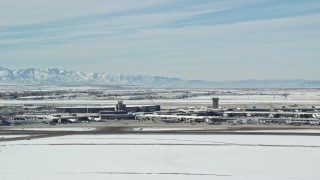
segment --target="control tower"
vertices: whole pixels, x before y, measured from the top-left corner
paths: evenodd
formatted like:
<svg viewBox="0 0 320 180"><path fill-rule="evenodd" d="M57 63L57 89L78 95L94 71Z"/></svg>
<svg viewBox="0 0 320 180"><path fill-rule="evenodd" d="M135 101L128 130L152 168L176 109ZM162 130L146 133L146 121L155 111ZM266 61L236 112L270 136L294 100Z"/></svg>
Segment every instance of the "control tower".
<svg viewBox="0 0 320 180"><path fill-rule="evenodd" d="M118 111L126 111L126 105L122 103L124 102L122 101L118 101L118 105L117 103L115 110Z"/></svg>
<svg viewBox="0 0 320 180"><path fill-rule="evenodd" d="M212 98L213 104L213 109L218 109L219 107L219 98Z"/></svg>

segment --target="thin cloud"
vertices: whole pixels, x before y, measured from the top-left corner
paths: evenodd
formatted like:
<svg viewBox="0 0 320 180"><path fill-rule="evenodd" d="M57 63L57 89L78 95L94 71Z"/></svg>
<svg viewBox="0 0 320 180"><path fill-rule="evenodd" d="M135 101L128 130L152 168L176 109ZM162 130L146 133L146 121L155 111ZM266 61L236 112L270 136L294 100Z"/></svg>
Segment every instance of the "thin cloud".
<svg viewBox="0 0 320 180"><path fill-rule="evenodd" d="M81 70L88 70L90 65L79 60L94 57L99 57L99 61L94 59L91 68L101 72L106 63L113 71L122 72L124 69L127 73L138 74L147 69L151 73L170 76L172 74L184 78L192 79L192 74L186 73L194 68L203 74L204 79L217 74L223 74L233 65L250 67L258 77L267 78L267 74L253 68L258 67L272 68L272 63L294 61L292 71L304 67L304 63L298 61L304 57L315 65L320 65L315 59L319 56L320 38L319 5L318 1L281 1L273 0L215 1L207 0L195 1L183 0L170 1L157 0L153 1L143 0L133 3L129 0L115 1L63 1L33 0L16 4L16 0L12 1L4 1L0 11L0 60L3 59L4 64L21 64L20 61L33 62L38 61L45 66L65 66L75 69L74 65ZM175 67L167 68L168 64L181 65L175 72L170 71ZM122 64L129 64L128 68L123 69ZM213 73L210 66L218 68ZM245 77L245 72L235 77ZM225 78L232 79L226 74ZM316 72L312 70L308 72Z"/></svg>

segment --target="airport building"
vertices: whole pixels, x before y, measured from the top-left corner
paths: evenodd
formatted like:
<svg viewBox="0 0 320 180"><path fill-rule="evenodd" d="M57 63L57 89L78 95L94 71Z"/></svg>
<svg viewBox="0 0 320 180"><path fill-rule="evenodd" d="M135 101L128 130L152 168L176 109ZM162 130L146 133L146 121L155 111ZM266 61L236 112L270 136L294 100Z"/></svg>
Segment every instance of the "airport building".
<svg viewBox="0 0 320 180"><path fill-rule="evenodd" d="M124 102L122 101L118 101L118 104L116 106L115 111L126 111L126 105L122 103Z"/></svg>
<svg viewBox="0 0 320 180"><path fill-rule="evenodd" d="M58 114L59 113L100 113L102 111L114 111L115 109L114 107L108 106L100 106L96 107L90 106L91 107L80 106L77 106L73 107L57 107L55 108Z"/></svg>
<svg viewBox="0 0 320 180"><path fill-rule="evenodd" d="M122 102L124 101L119 101L117 102L119 103L114 106L97 106L95 107L91 106L87 107L83 106L78 106L72 107L74 106L68 107L56 107L56 111L59 113L99 113L105 111L115 111L132 112L149 112L160 111L161 109L160 105L127 105Z"/></svg>
<svg viewBox="0 0 320 180"><path fill-rule="evenodd" d="M219 107L219 98L212 98L213 104L213 109L218 109Z"/></svg>
<svg viewBox="0 0 320 180"><path fill-rule="evenodd" d="M135 119L135 116L134 115L130 113L130 114L124 111L102 111L104 112L100 112L101 121L102 120L108 120L115 119L119 120L124 119L128 120L129 119Z"/></svg>

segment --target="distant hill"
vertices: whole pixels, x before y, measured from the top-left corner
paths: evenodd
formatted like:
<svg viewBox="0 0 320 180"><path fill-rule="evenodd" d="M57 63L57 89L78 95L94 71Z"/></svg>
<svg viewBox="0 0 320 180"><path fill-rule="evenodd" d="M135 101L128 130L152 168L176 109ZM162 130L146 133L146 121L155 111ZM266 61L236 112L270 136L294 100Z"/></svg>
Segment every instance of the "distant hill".
<svg viewBox="0 0 320 180"><path fill-rule="evenodd" d="M0 67L0 84L3 85L75 85L125 85L148 86L174 87L211 88L277 88L281 87L285 88L320 87L320 81L302 80L251 80L229 81L214 81L192 80L186 80L177 78L154 76L136 75L114 74L105 72L103 73L86 73L78 71L72 71L59 68L37 68L15 69L11 69Z"/></svg>

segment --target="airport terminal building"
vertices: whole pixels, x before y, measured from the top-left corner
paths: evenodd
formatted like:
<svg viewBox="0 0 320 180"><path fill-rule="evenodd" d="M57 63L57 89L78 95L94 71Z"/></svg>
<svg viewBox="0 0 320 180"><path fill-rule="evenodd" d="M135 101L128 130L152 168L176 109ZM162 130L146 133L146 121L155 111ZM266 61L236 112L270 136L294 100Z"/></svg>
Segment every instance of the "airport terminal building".
<svg viewBox="0 0 320 180"><path fill-rule="evenodd" d="M80 106L60 107L56 107L56 111L59 113L99 113L105 111L121 111L129 113L130 111L131 113L138 112L149 112L160 111L161 109L160 105L126 105L121 101L120 101L114 106L95 106L97 107L92 106L88 106L88 107L84 106Z"/></svg>

